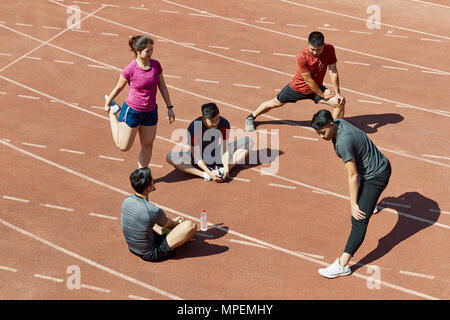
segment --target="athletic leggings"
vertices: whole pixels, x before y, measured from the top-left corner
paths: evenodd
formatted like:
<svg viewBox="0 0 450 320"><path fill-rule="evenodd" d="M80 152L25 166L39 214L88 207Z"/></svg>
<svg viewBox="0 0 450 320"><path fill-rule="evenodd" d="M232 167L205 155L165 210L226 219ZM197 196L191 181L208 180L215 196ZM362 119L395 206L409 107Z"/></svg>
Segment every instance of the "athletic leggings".
<svg viewBox="0 0 450 320"><path fill-rule="evenodd" d="M344 252L353 255L358 249L364 240L369 220L375 208L381 194L388 184L391 173L391 167L389 161L386 169L381 173L373 178L368 180L359 180L358 197L358 205L361 211L365 212L365 218L362 220L357 220L352 215L351 219L352 227Z"/></svg>

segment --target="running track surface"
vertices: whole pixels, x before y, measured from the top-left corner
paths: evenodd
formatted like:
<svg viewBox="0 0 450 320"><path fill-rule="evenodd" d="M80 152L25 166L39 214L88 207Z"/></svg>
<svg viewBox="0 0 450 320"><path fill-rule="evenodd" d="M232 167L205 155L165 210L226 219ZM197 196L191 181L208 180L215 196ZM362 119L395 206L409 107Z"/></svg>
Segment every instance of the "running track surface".
<svg viewBox="0 0 450 320"><path fill-rule="evenodd" d="M446 299L450 298L449 255L450 202L449 193L450 150L448 145L450 108L449 51L450 8L442 1L330 1L258 1L257 7L254 1L134 1L4 0L0 12L1 149L0 220L0 299ZM174 172L165 162L165 154L176 147L174 132L186 129L188 122L199 115L202 103L214 101L235 129L243 129L244 118L263 101L273 97L289 81L296 68L295 54L305 47L308 33L320 29L336 48L342 91L348 100L346 119L365 131L392 163L393 175L379 203L384 209L372 218L366 238L353 260L353 276L331 280L321 278L316 269L329 265L342 251L350 229L350 218L346 177L342 162L334 155L331 143L320 141L307 125L318 108L311 101L293 104L259 117L254 153L266 135L271 153L268 160L232 171L236 179L224 184L209 183ZM103 96L114 87L121 69L134 59L127 46L129 35L147 34L155 40L154 58L161 62L178 119L171 125L166 121L165 104L158 93L159 122L151 166L158 190L150 198L172 217L180 215L197 221L202 207L208 211L209 231L197 233L193 241L178 250L176 259L154 264L144 262L128 252L120 229L120 207L124 197L132 192L127 178L137 165L138 139L131 150L124 154L114 147L103 105ZM76 5L81 9L81 30L67 30L67 6ZM367 29L367 8L373 4L381 6L381 29ZM73 266L79 270L81 289L69 289ZM127 89L116 100L123 102Z"/></svg>

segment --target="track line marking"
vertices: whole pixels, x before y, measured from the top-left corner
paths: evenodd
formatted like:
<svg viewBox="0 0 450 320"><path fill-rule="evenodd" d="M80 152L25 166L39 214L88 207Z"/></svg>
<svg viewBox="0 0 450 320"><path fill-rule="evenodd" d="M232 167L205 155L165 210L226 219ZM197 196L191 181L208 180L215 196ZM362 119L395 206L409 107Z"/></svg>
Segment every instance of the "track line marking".
<svg viewBox="0 0 450 320"><path fill-rule="evenodd" d="M387 34L383 35L388 37L403 38L408 38L408 36L402 35Z"/></svg>
<svg viewBox="0 0 450 320"><path fill-rule="evenodd" d="M54 277L38 274L34 274L34 277L46 280L48 280L60 283L64 281L64 279L62 279Z"/></svg>
<svg viewBox="0 0 450 320"><path fill-rule="evenodd" d="M212 18L216 18L206 13L198 13L200 14L194 13L188 13L188 15L193 16L203 17Z"/></svg>
<svg viewBox="0 0 450 320"><path fill-rule="evenodd" d="M340 30L335 28L321 27L317 27L317 29L331 31L338 31Z"/></svg>
<svg viewBox="0 0 450 320"><path fill-rule="evenodd" d="M430 71L426 70L422 70L422 72L431 74L444 75L449 75L447 74L442 72Z"/></svg>
<svg viewBox="0 0 450 320"><path fill-rule="evenodd" d="M15 23L15 25L20 26L32 27L34 25L22 23Z"/></svg>
<svg viewBox="0 0 450 320"><path fill-rule="evenodd" d="M441 159L450 160L450 157L441 156L428 154L423 154L421 155L425 157L436 158Z"/></svg>
<svg viewBox="0 0 450 320"><path fill-rule="evenodd" d="M201 82L212 83L217 84L220 82L218 81L212 80L198 79L198 78L194 80L196 81Z"/></svg>
<svg viewBox="0 0 450 320"><path fill-rule="evenodd" d="M118 34L110 33L102 32L99 34L106 36L116 36L116 37L120 35Z"/></svg>
<svg viewBox="0 0 450 320"><path fill-rule="evenodd" d="M374 33L373 32L361 31L353 30L348 31L351 33L364 34L370 35Z"/></svg>
<svg viewBox="0 0 450 320"><path fill-rule="evenodd" d="M273 183L269 183L269 186L277 187L282 188L289 189L293 190L297 188L293 186L290 186L284 185Z"/></svg>
<svg viewBox="0 0 450 320"><path fill-rule="evenodd" d="M64 152L75 154L84 155L85 153L85 152L73 150L67 149L59 149L59 151Z"/></svg>
<svg viewBox="0 0 450 320"><path fill-rule="evenodd" d="M399 155L418 160L434 164L445 167L450 168L450 165L443 163L435 161L422 158L415 156L413 156L408 154L402 153L392 150L383 147L379 147L377 148L388 152L390 152Z"/></svg>
<svg viewBox="0 0 450 320"><path fill-rule="evenodd" d="M90 33L90 31L89 30L75 29L71 29L72 32L86 33Z"/></svg>
<svg viewBox="0 0 450 320"><path fill-rule="evenodd" d="M311 191L314 193L316 193L322 195L328 195L325 193L320 191L314 190Z"/></svg>
<svg viewBox="0 0 450 320"><path fill-rule="evenodd" d="M271 54L278 56L290 57L294 57L295 59L296 55L290 54L278 53L274 52Z"/></svg>
<svg viewBox="0 0 450 320"><path fill-rule="evenodd" d="M12 54L8 53L0 53L0 56L12 56Z"/></svg>
<svg viewBox="0 0 450 320"><path fill-rule="evenodd" d="M30 200L18 198L16 197L8 196L4 195L3 198L3 199L15 201L23 203L30 203Z"/></svg>
<svg viewBox="0 0 450 320"><path fill-rule="evenodd" d="M49 246L96 267L119 277L174 299L182 299L154 287L141 282L140 281L98 264L90 260L54 244L27 231L15 226L0 218L0 223L23 234ZM19 152L64 171L101 186L127 196L129 193L85 175L34 154L10 144L4 141L0 140L0 144L4 145ZM268 247L303 259L323 266L330 265L324 262L288 249L283 248L241 233L233 230L214 225L209 222L208 225L230 234L233 234L239 237ZM440 299L414 290L409 289L390 283L380 280L380 284L395 290L427 299L436 300ZM176 215L180 215L195 221L199 222L198 218L154 202L155 205ZM370 277L354 272L352 275L366 281L370 279Z"/></svg>
<svg viewBox="0 0 450 320"><path fill-rule="evenodd" d="M240 178L233 176L228 176L232 179L230 180L235 180L243 182L248 182L252 181L250 179Z"/></svg>
<svg viewBox="0 0 450 320"><path fill-rule="evenodd" d="M122 158L119 158L102 155L99 155L98 158L107 159L107 160L120 161L126 161Z"/></svg>
<svg viewBox="0 0 450 320"><path fill-rule="evenodd" d="M434 279L435 277L436 276L429 275L418 273L412 272L401 270L400 269L399 273L402 274L406 275L419 277L423 278Z"/></svg>
<svg viewBox="0 0 450 320"><path fill-rule="evenodd" d="M235 243L237 243L250 246L258 247L271 250L271 248L255 243L247 241L238 240L234 239L230 239L229 241Z"/></svg>
<svg viewBox="0 0 450 320"><path fill-rule="evenodd" d="M43 145L36 144L24 142L22 142L22 145L34 147L39 148L47 148L47 146Z"/></svg>
<svg viewBox="0 0 450 320"><path fill-rule="evenodd" d="M287 23L286 25L288 26L297 27L305 28L308 26L304 25L294 24Z"/></svg>
<svg viewBox="0 0 450 320"><path fill-rule="evenodd" d="M349 64L359 65L370 66L370 64L368 63L357 62L349 61L344 61L344 63Z"/></svg>
<svg viewBox="0 0 450 320"><path fill-rule="evenodd" d="M261 51L255 50L245 49L241 49L239 50L243 52L256 53L261 53Z"/></svg>
<svg viewBox="0 0 450 320"><path fill-rule="evenodd" d="M57 60L52 60L57 63L68 64L73 64L75 63L71 61Z"/></svg>
<svg viewBox="0 0 450 320"><path fill-rule="evenodd" d="M430 2L419 0L409 0L411 1L420 3L429 5L436 6L444 8L450 9L450 6L448 6L440 4Z"/></svg>
<svg viewBox="0 0 450 320"><path fill-rule="evenodd" d="M86 66L93 68L106 69L110 70L112 69L106 66L96 65L89 64Z"/></svg>
<svg viewBox="0 0 450 320"><path fill-rule="evenodd" d="M243 84L233 83L233 86L248 88L258 89L262 88L260 86L256 86Z"/></svg>
<svg viewBox="0 0 450 320"><path fill-rule="evenodd" d="M159 10L159 12L165 13L178 14L178 11L163 10Z"/></svg>
<svg viewBox="0 0 450 320"><path fill-rule="evenodd" d="M358 99L357 101L362 103L377 104L382 104L382 102L376 101L372 101L368 100Z"/></svg>
<svg viewBox="0 0 450 320"><path fill-rule="evenodd" d="M16 272L19 270L14 268L4 266L0 266L0 270L8 271L12 272Z"/></svg>
<svg viewBox="0 0 450 320"><path fill-rule="evenodd" d="M60 30L63 28L58 27L48 26L43 26L44 29Z"/></svg>
<svg viewBox="0 0 450 320"><path fill-rule="evenodd" d="M22 95L20 94L16 96L18 96L18 97L27 99L38 100L41 98L39 97L32 96Z"/></svg>
<svg viewBox="0 0 450 320"><path fill-rule="evenodd" d="M170 78L174 78L179 79L182 77L180 76L172 75L164 74L164 77Z"/></svg>
<svg viewBox="0 0 450 320"><path fill-rule="evenodd" d="M320 139L316 138L314 138L302 136L293 135L295 136L292 136L293 138L307 140L313 141L317 141Z"/></svg>
<svg viewBox="0 0 450 320"><path fill-rule="evenodd" d="M118 218L116 217L110 216L94 213L89 213L90 216L92 216L108 219L114 220L118 220Z"/></svg>
<svg viewBox="0 0 450 320"><path fill-rule="evenodd" d="M309 256L313 258L320 259L324 259L324 256L313 254L308 253L304 252L297 251L298 253Z"/></svg>
<svg viewBox="0 0 450 320"><path fill-rule="evenodd" d="M6 95L8 93L6 92L0 92L1 95Z"/></svg>
<svg viewBox="0 0 450 320"><path fill-rule="evenodd" d="M212 48L220 49L227 50L231 49L229 47L225 47L219 46L210 45L207 47Z"/></svg>
<svg viewBox="0 0 450 320"><path fill-rule="evenodd" d="M89 285L83 284L82 285L81 283L80 288L83 288L96 291L106 293L110 293L111 291L112 290L97 287Z"/></svg>
<svg viewBox="0 0 450 320"><path fill-rule="evenodd" d="M144 7L129 7L130 9L139 10L143 10L147 11L151 9L149 9Z"/></svg>
<svg viewBox="0 0 450 320"><path fill-rule="evenodd" d="M25 56L25 59L40 60L42 60L42 58L38 57L27 56L26 58Z"/></svg>
<svg viewBox="0 0 450 320"><path fill-rule="evenodd" d="M69 208L68 208L60 206L49 204L40 204L40 206L58 210L65 211L73 212L74 210L75 209Z"/></svg>
<svg viewBox="0 0 450 320"><path fill-rule="evenodd" d="M438 42L442 42L442 40L438 39L423 38L419 38L424 41Z"/></svg>
<svg viewBox="0 0 450 320"><path fill-rule="evenodd" d="M74 3L80 4L84 4L88 5L91 3L89 2L81 1L73 0Z"/></svg>
<svg viewBox="0 0 450 320"><path fill-rule="evenodd" d="M270 24L275 24L275 22L260 20L255 20L255 23Z"/></svg>
<svg viewBox="0 0 450 320"><path fill-rule="evenodd" d="M129 295L128 298L135 300L153 300L151 299L142 297L133 295Z"/></svg>
<svg viewBox="0 0 450 320"><path fill-rule="evenodd" d="M381 67L386 68L398 70L409 70L406 68L391 66L384 65Z"/></svg>

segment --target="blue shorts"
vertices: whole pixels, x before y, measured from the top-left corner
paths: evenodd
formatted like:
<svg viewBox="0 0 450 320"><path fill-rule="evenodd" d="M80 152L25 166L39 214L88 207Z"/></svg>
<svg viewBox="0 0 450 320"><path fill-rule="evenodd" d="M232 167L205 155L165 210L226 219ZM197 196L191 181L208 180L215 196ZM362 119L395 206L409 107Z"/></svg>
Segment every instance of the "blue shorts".
<svg viewBox="0 0 450 320"><path fill-rule="evenodd" d="M143 112L137 111L128 106L128 103L124 102L120 113L118 118L119 122L125 122L129 127L134 128L138 127L139 125L146 126L153 126L157 124L158 120L158 105L151 111L147 112Z"/></svg>

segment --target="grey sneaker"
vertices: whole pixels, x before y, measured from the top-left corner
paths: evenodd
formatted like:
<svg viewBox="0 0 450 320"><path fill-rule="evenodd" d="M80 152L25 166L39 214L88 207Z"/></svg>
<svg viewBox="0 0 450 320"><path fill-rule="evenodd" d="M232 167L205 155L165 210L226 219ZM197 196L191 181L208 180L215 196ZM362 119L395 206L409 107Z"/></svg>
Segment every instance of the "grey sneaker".
<svg viewBox="0 0 450 320"><path fill-rule="evenodd" d="M114 114L115 114L121 110L120 106L114 101L116 100L112 100L110 104L110 111ZM105 100L109 99L108 98L108 95L105 95Z"/></svg>
<svg viewBox="0 0 450 320"><path fill-rule="evenodd" d="M245 130L248 131L255 131L254 118L248 117L247 116L245 123Z"/></svg>
<svg viewBox="0 0 450 320"><path fill-rule="evenodd" d="M319 274L327 278L336 278L336 277L349 275L351 274L351 270L348 264L344 267L341 266L339 262L339 258L334 261L334 263L330 265L326 268L322 268L318 270Z"/></svg>

